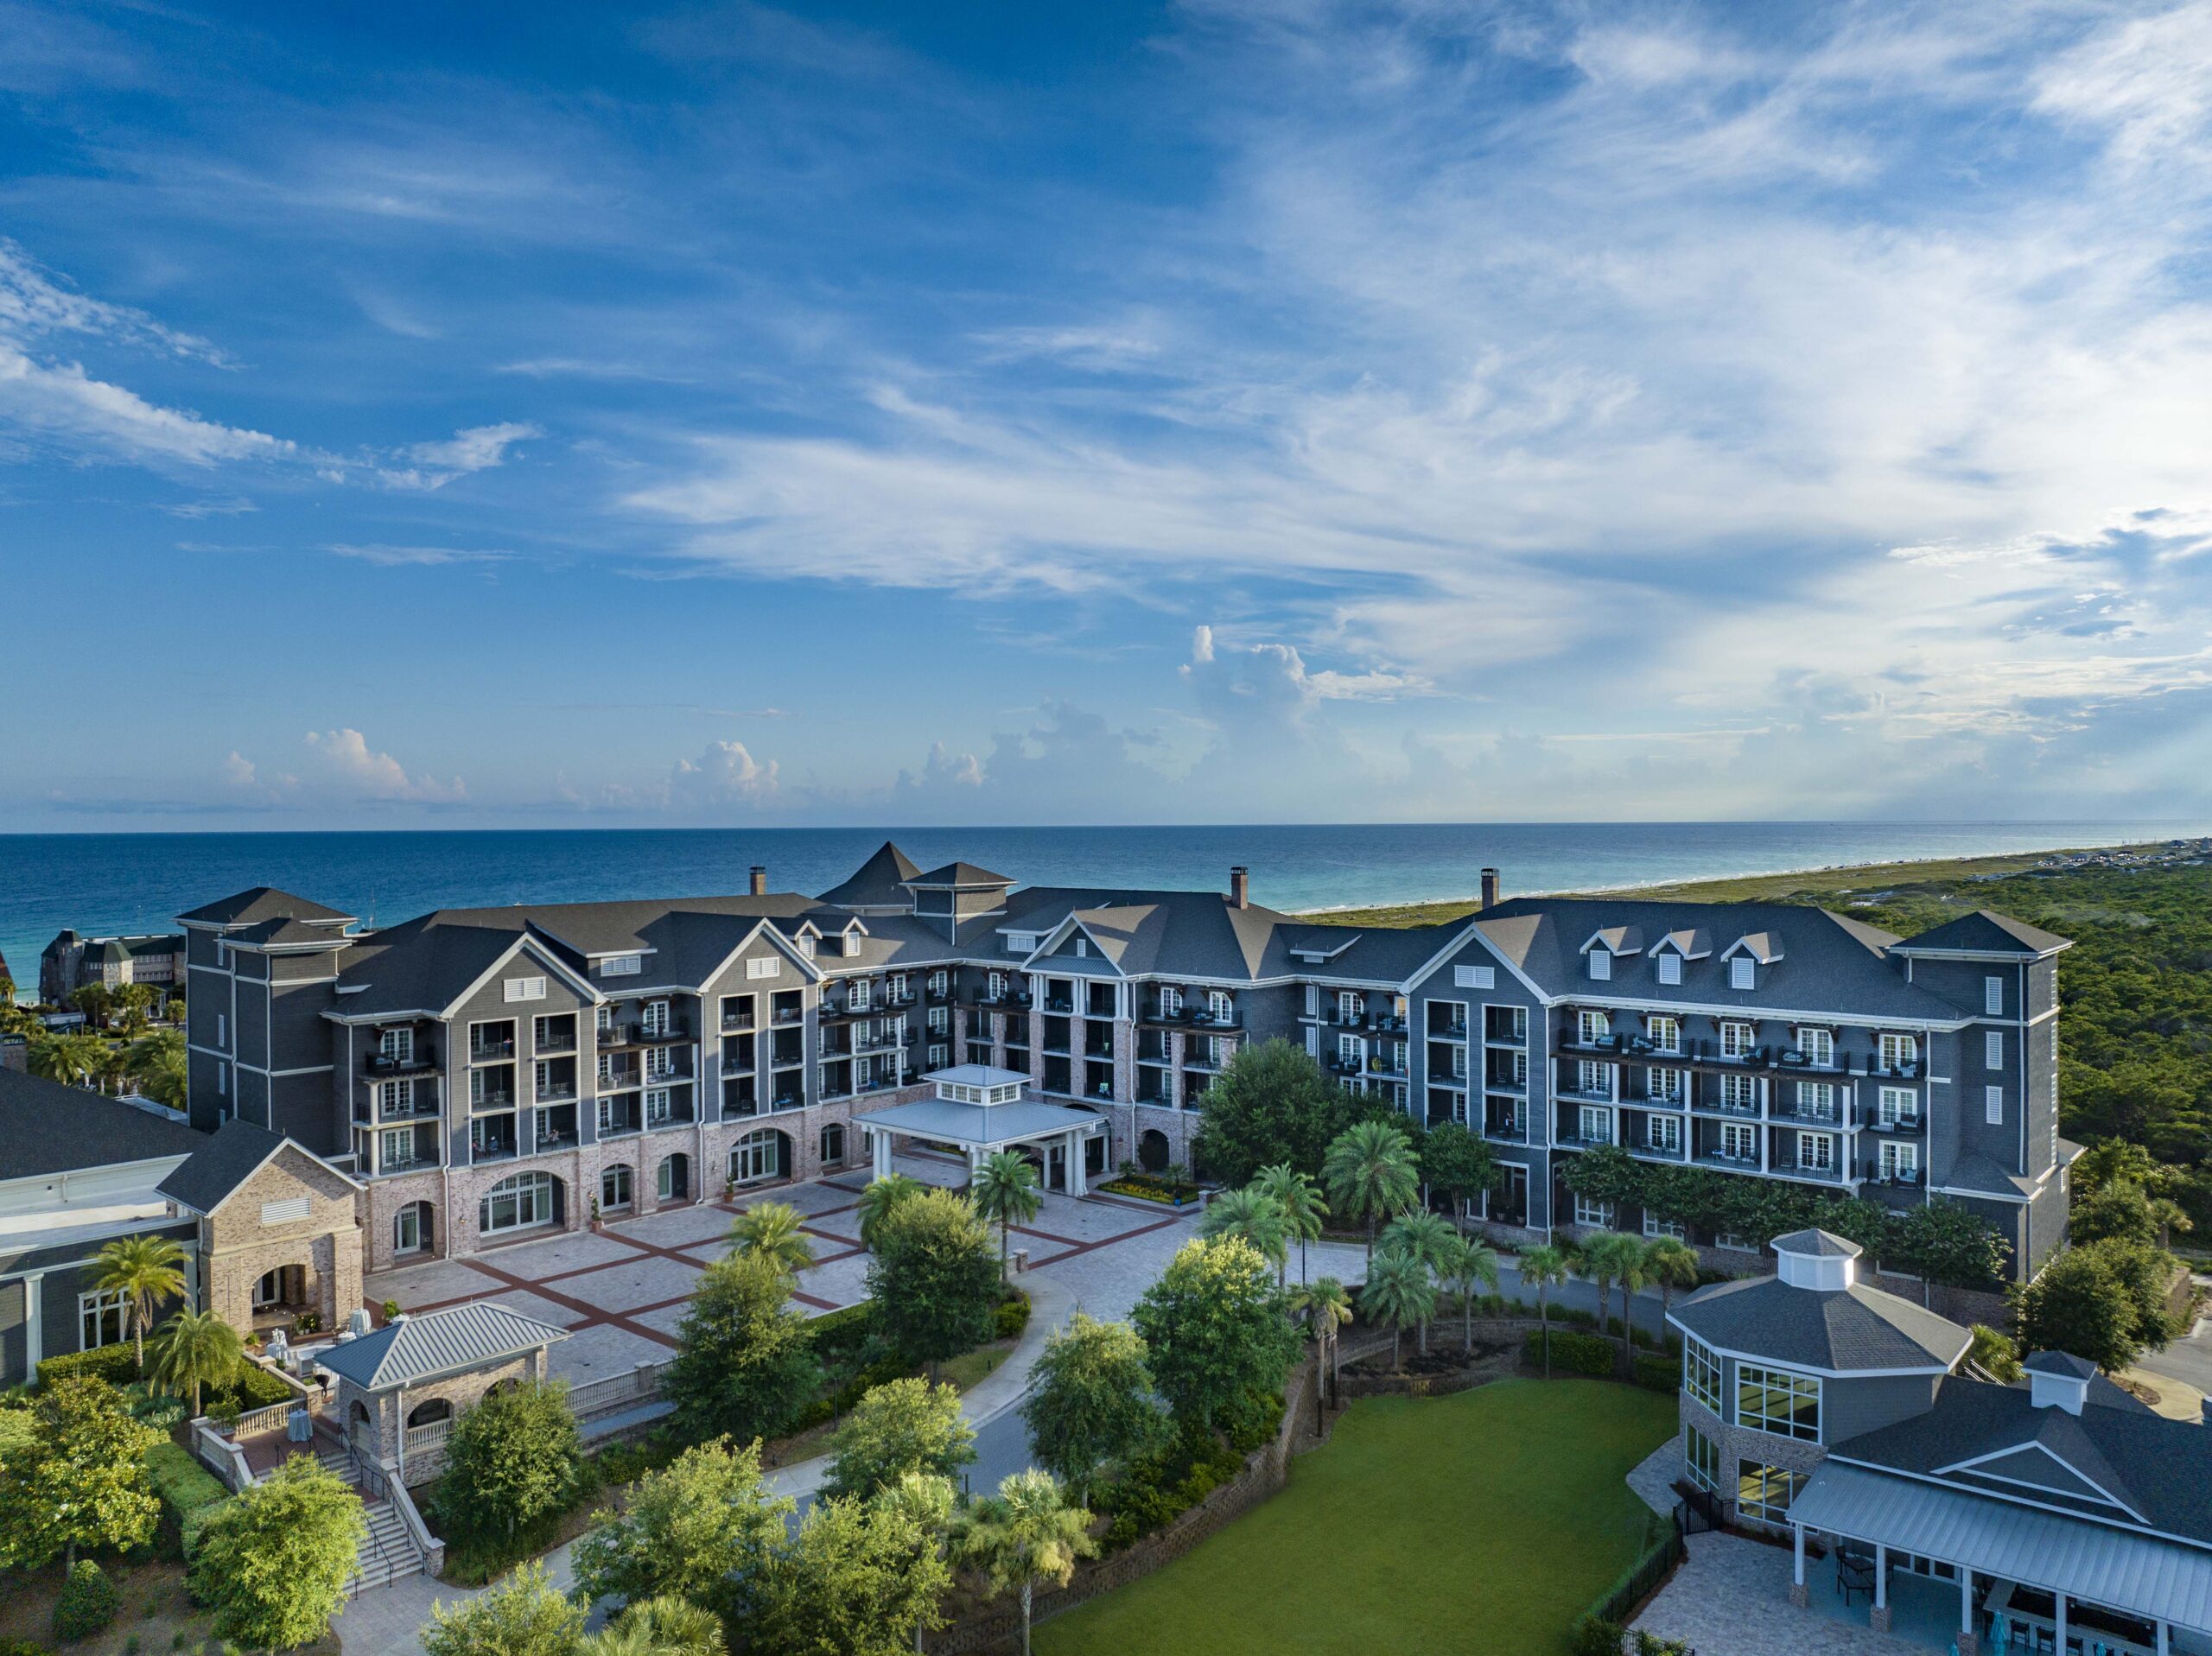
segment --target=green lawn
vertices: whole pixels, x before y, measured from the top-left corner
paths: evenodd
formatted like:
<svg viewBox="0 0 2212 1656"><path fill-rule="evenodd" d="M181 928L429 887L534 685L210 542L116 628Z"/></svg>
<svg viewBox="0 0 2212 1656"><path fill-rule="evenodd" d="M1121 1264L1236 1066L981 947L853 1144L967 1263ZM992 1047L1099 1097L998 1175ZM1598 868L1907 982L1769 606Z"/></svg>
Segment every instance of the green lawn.
<svg viewBox="0 0 2212 1656"><path fill-rule="evenodd" d="M1126 1656L1131 1653L1185 1648L1216 1656L1482 1651L1512 1656L1564 1656L1570 1624L1637 1554L1650 1514L1623 1482L1624 1475L1673 1431L1675 1398L1599 1381L1504 1381L1442 1399L1381 1399L1356 1404L1338 1424L1329 1445L1295 1462L1287 1489L1165 1570L1052 1620L1036 1630L1039 1656Z"/></svg>

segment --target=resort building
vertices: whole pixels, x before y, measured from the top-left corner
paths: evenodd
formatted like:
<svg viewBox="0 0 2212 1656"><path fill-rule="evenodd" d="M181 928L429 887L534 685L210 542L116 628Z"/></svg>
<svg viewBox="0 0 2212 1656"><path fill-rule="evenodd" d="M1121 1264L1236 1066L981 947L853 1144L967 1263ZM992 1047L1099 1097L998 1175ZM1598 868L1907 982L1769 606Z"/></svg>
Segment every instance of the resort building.
<svg viewBox="0 0 2212 1656"><path fill-rule="evenodd" d="M1484 908L1466 919L1408 930L1342 925L1254 904L1243 867L1217 892L1035 887L963 862L925 871L890 844L819 896L772 892L757 867L744 894L686 899L445 910L377 930L312 900L262 887L181 916L188 941L190 1112L203 1128L235 1117L293 1136L365 1185L370 1268L743 1186L871 1164L882 1112L949 1100L938 1076L969 1064L1026 1078L1025 1102L1084 1113L1096 1125L1031 1140L1050 1188L1067 1190L1126 1162L1185 1164L1207 1088L1242 1045L1280 1037L1301 1045L1342 1082L1431 1124L1456 1119L1488 1138L1510 1174L1485 1216L1534 1234L1578 1224L1664 1229L1660 1217L1578 1206L1559 1179L1568 1158L1602 1143L1643 1159L1909 1204L1954 1197L1999 1227L2024 1278L2063 1235L2068 1146L2057 1138L2056 956L2067 942L1990 914L1969 914L1910 940L1813 907L1500 898L1496 871L1483 871ZM1757 1239L1698 1235L1729 1265L1757 1269Z"/></svg>
<svg viewBox="0 0 2212 1656"><path fill-rule="evenodd" d="M2164 1418L2069 1354L2034 1354L2021 1382L2003 1386L1973 1373L1967 1329L1859 1281L1859 1248L1825 1232L1808 1230L1773 1240L1779 1274L1713 1285L1694 1295L1669 1317L1685 1347L1680 1405L1684 1475L1719 1518L1792 1538L1791 1598L1800 1606L1864 1614L1875 1629L1964 1656L1991 1646L2141 1656L2212 1653L2212 1436L2199 1423ZM1777 1627L1777 1648L1794 1642Z"/></svg>
<svg viewBox="0 0 2212 1656"><path fill-rule="evenodd" d="M95 984L111 989L127 984L146 984L156 989L156 1005L184 980L187 942L181 934L87 937L65 928L46 947L40 956L38 993L42 1003L66 1007L76 990Z"/></svg>

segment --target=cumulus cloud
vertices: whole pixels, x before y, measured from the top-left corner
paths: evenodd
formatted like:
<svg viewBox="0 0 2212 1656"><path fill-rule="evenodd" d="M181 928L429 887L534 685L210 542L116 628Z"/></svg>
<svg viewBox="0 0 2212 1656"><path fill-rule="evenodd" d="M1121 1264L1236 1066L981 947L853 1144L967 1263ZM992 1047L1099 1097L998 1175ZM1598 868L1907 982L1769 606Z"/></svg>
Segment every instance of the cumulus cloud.
<svg viewBox="0 0 2212 1656"><path fill-rule="evenodd" d="M664 796L668 806L687 809L738 804L756 808L775 802L780 790L779 765L775 760L760 764L741 741L711 741L697 759L678 759L667 780Z"/></svg>
<svg viewBox="0 0 2212 1656"><path fill-rule="evenodd" d="M460 478L500 466L514 444L543 435L542 428L531 423L509 422L460 430L450 440L416 444L401 452L405 466L382 468L379 474L390 486L435 491Z"/></svg>
<svg viewBox="0 0 2212 1656"><path fill-rule="evenodd" d="M389 752L372 749L361 731L348 727L306 733L304 742L320 768L321 778L343 794L361 799L439 804L455 803L467 799L467 791L460 776L443 780L424 773L411 773Z"/></svg>

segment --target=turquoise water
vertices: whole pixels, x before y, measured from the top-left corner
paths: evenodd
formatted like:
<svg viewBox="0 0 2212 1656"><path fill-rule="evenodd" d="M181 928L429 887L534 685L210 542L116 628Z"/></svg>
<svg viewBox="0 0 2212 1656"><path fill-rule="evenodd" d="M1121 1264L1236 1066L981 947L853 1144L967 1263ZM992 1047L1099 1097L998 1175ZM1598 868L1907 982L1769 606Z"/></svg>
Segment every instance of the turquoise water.
<svg viewBox="0 0 2212 1656"><path fill-rule="evenodd" d="M2199 822L2101 821L2010 824L1714 823L665 830L598 830L21 835L0 836L0 945L19 983L35 984L37 952L64 925L92 934L162 930L181 911L247 886L272 884L387 924L436 906L741 891L751 864L766 864L772 890L820 891L841 879L888 836L925 866L962 857L1028 883L1224 889L1230 864L1250 866L1254 900L1287 910L1454 898L1473 893L1482 866L1501 867L1508 893L1617 886L1685 879L2160 839L2206 831Z"/></svg>

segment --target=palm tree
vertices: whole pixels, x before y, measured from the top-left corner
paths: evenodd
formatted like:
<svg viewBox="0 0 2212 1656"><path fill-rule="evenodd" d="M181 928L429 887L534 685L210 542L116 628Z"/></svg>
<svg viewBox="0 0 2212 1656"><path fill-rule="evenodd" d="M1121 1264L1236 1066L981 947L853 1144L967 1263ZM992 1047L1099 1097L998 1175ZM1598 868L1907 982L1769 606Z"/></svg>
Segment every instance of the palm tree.
<svg viewBox="0 0 2212 1656"><path fill-rule="evenodd" d="M1367 1223L1367 1259L1373 1264L1377 1224L1384 1218L1413 1207L1418 1194L1418 1171L1411 1143L1406 1134L1389 1122L1371 1118L1354 1124L1330 1145L1324 1159L1322 1177L1335 1210Z"/></svg>
<svg viewBox="0 0 2212 1656"><path fill-rule="evenodd" d="M1293 1297L1293 1310L1305 1312L1321 1347L1322 1360L1330 1377L1326 1393L1333 1399L1340 1389L1338 1361L1339 1329L1351 1320L1354 1312L1350 1298L1339 1281L1332 1277L1325 1277L1303 1286ZM1320 1428L1321 1388L1317 1386L1317 1432Z"/></svg>
<svg viewBox="0 0 2212 1656"><path fill-rule="evenodd" d="M1455 1231L1434 1260L1439 1273L1459 1288L1462 1305L1463 1355L1471 1355L1471 1329L1475 1285L1479 1281L1495 1293L1499 1285L1498 1262L1494 1250L1478 1237L1467 1237Z"/></svg>
<svg viewBox="0 0 2212 1656"><path fill-rule="evenodd" d="M192 1415L200 1415L203 1386L223 1386L233 1377L244 1358L244 1342L235 1328L213 1311L196 1311L187 1308L174 1313L156 1336L151 1379L164 1387L189 1387Z"/></svg>
<svg viewBox="0 0 2212 1656"><path fill-rule="evenodd" d="M1460 1235L1448 1218L1426 1209L1402 1214L1390 1221L1382 1234L1381 1246L1387 1251L1402 1252L1420 1260L1425 1268L1446 1276L1452 1247ZM1419 1331L1420 1352L1427 1355L1427 1320L1423 1318Z"/></svg>
<svg viewBox="0 0 2212 1656"><path fill-rule="evenodd" d="M595 1655L620 1651L622 1656L631 1656L633 1646L607 1642L618 1636L626 1640L641 1636L645 1641L643 1656L724 1656L727 1646L720 1617L671 1593L638 1601L627 1606L605 1632L585 1640L585 1648Z"/></svg>
<svg viewBox="0 0 2212 1656"><path fill-rule="evenodd" d="M735 1253L762 1255L792 1275L815 1262L813 1246L803 1233L801 1215L790 1204L764 1201L741 1213L730 1226L728 1236Z"/></svg>
<svg viewBox="0 0 2212 1656"><path fill-rule="evenodd" d="M1643 1279L1659 1287L1662 1301L1662 1341L1673 1290L1695 1288L1700 1276L1700 1264L1694 1250L1679 1238L1663 1235L1651 1239L1643 1247Z"/></svg>
<svg viewBox="0 0 2212 1656"><path fill-rule="evenodd" d="M905 1200L925 1190L923 1183L909 1176L895 1172L873 1180L862 1190L855 1207L859 1215L860 1237L863 1247L872 1249L891 1213Z"/></svg>
<svg viewBox="0 0 2212 1656"><path fill-rule="evenodd" d="M32 1041L27 1058L30 1073L63 1084L85 1088L92 1087L104 1070L107 1060L108 1043L89 1033L47 1036Z"/></svg>
<svg viewBox="0 0 2212 1656"><path fill-rule="evenodd" d="M935 1556L950 1532L957 1498L951 1479L909 1469L896 1482L885 1486L871 1499L874 1506L901 1516L914 1526L925 1555ZM923 1649L923 1628L918 1621L913 1631L917 1653Z"/></svg>
<svg viewBox="0 0 2212 1656"><path fill-rule="evenodd" d="M1535 1286L1538 1299L1546 1379L1550 1378L1550 1353L1548 1342L1548 1293L1552 1288L1563 1285L1572 1274L1568 1253L1559 1247L1546 1245L1529 1248L1519 1256L1516 1271L1522 1285Z"/></svg>
<svg viewBox="0 0 2212 1656"><path fill-rule="evenodd" d="M181 1031L163 1030L143 1035L124 1050L125 1072L144 1096L175 1108L182 1108L186 1101L187 1077L185 1043Z"/></svg>
<svg viewBox="0 0 2212 1656"><path fill-rule="evenodd" d="M109 1242L94 1258L101 1273L93 1283L98 1292L124 1295L138 1366L143 1369L145 1337L156 1302L180 1296L185 1291L184 1254L179 1244L169 1238L133 1234Z"/></svg>
<svg viewBox="0 0 2212 1656"><path fill-rule="evenodd" d="M969 1194L977 1213L988 1223L995 1223L1001 1231L1001 1276L1006 1274L1009 1253L1011 1225L1034 1219L1041 1206L1041 1194L1033 1164L1015 1151L1002 1150L990 1153L973 1177Z"/></svg>
<svg viewBox="0 0 2212 1656"><path fill-rule="evenodd" d="M1280 1287L1287 1271L1288 1217L1281 1203L1255 1183L1244 1188L1217 1193L1208 1202L1200 1220L1199 1234L1209 1238L1228 1235L1242 1238L1278 1270Z"/></svg>
<svg viewBox="0 0 2212 1656"><path fill-rule="evenodd" d="M1320 1236L1329 1209L1314 1179L1286 1163L1263 1167L1255 1177L1254 1184L1275 1198L1284 1210L1290 1236L1299 1242L1301 1282L1308 1281L1307 1244Z"/></svg>
<svg viewBox="0 0 2212 1656"><path fill-rule="evenodd" d="M1615 1232L1605 1232L1586 1240L1582 1246L1582 1273L1598 1285L1599 1299L1599 1330L1602 1335L1610 1312L1610 1292L1615 1283L1622 1289L1622 1341L1624 1366L1632 1361L1632 1348L1629 1322L1630 1295L1643 1284L1643 1244L1638 1238Z"/></svg>
<svg viewBox="0 0 2212 1656"><path fill-rule="evenodd" d="M1385 1248L1374 1259L1361 1291L1362 1310L1389 1319L1393 1328L1393 1368L1401 1363L1402 1328L1409 1322L1425 1326L1435 1308L1435 1291L1427 1260L1410 1253Z"/></svg>
<svg viewBox="0 0 2212 1656"><path fill-rule="evenodd" d="M994 1595L1014 1589L1019 1591L1022 1621L1021 1656L1030 1656L1033 1589L1040 1582L1065 1587L1079 1558L1096 1555L1097 1545L1088 1532L1092 1516L1084 1508L1069 1505L1057 1480L1046 1472L1033 1469L1009 1475L999 1484L997 1494L981 1500L965 1513L952 1541L955 1557L982 1571Z"/></svg>

